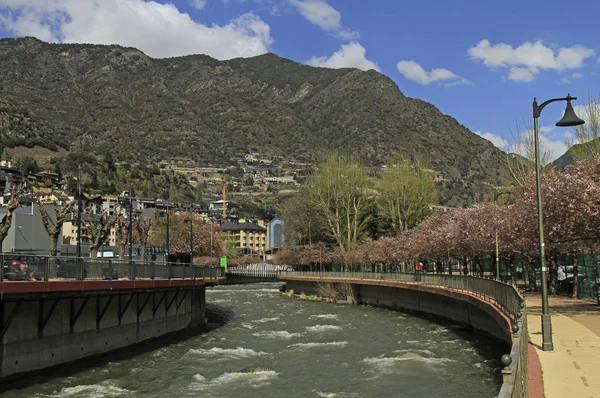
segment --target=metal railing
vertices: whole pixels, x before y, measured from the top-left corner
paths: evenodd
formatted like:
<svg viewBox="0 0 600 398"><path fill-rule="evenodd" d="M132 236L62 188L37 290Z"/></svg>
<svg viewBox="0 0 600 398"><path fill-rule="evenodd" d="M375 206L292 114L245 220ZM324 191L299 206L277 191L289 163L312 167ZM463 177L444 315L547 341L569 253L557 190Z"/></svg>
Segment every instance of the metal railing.
<svg viewBox="0 0 600 398"><path fill-rule="evenodd" d="M524 298L515 286L500 281L471 276L459 276L436 274L410 273L340 272L303 272L281 271L278 276L282 279L297 277L321 280L327 278L340 280L341 279L396 281L426 285L471 293L495 303L510 320L512 339L511 353L502 357L502 363L505 367L502 371L503 383L498 396L503 398L514 397L527 397L528 391L528 337Z"/></svg>
<svg viewBox="0 0 600 398"><path fill-rule="evenodd" d="M252 263L250 264L244 264L232 266L229 266L226 272L228 274L244 276L262 277L269 278L273 278L277 277L279 272L288 270L291 267L283 265L277 265L265 263Z"/></svg>
<svg viewBox="0 0 600 398"><path fill-rule="evenodd" d="M104 258L51 257L22 254L0 254L0 263L2 267L0 274L0 282L9 281L41 281L64 280L111 280L126 279L130 280L141 279L217 279L225 277L223 268L219 266L194 265L171 263L166 264L162 263L141 262L122 262Z"/></svg>

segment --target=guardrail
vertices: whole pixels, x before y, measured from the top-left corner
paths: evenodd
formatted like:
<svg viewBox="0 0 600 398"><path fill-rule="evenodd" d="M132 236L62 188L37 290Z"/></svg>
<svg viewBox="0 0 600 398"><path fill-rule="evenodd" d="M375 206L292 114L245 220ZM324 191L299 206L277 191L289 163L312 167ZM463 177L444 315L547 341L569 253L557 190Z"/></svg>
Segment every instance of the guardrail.
<svg viewBox="0 0 600 398"><path fill-rule="evenodd" d="M287 270L291 267L290 266L267 264L269 263L254 263L250 264L246 264L231 266L229 266L226 272L228 274L244 276L262 277L269 278L276 278L279 272Z"/></svg>
<svg viewBox="0 0 600 398"><path fill-rule="evenodd" d="M166 264L154 263L120 262L102 258L50 257L16 254L0 254L0 263L2 267L0 274L0 282L9 281L40 281L63 280L106 280L127 279L131 280L140 279L216 279L225 277L223 268L219 266L189 265L170 263Z"/></svg>
<svg viewBox="0 0 600 398"><path fill-rule="evenodd" d="M504 366L502 372L503 382L498 398L519 397L528 397L528 339L525 303L524 298L515 286L500 281L470 276L458 276L434 274L410 273L340 272L303 272L281 271L278 276L283 280L287 277L328 278L339 279L378 280L400 281L410 283L415 283L468 292L484 298L495 303L511 321L512 340L511 353L503 356L501 361Z"/></svg>

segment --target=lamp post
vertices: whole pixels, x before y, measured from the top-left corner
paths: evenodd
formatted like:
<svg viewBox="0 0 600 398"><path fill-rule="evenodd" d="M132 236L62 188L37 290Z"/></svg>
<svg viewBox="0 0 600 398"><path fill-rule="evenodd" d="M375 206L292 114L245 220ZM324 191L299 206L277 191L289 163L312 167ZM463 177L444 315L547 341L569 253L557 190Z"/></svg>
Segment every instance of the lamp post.
<svg viewBox="0 0 600 398"><path fill-rule="evenodd" d="M213 257L213 243L214 225L211 219L210 221L210 228L211 226L210 233L210 265L212 265Z"/></svg>
<svg viewBox="0 0 600 398"><path fill-rule="evenodd" d="M129 194L129 224L128 228L129 242L129 261L132 262L133 260L132 256L133 254L133 209L131 191L130 189Z"/></svg>
<svg viewBox="0 0 600 398"><path fill-rule="evenodd" d="M500 279L500 274L499 257L499 253L498 234L498 230L496 226L495 228L495 243L496 265L496 277L499 281ZM496 208L497 206L497 201L500 196L504 194L509 194L510 196L511 192L499 192L494 195L494 201Z"/></svg>
<svg viewBox="0 0 600 398"><path fill-rule="evenodd" d="M166 218L166 245L165 260L165 264L168 264L169 250L169 243L170 245L169 238L169 233L170 229L169 222L169 206L167 203Z"/></svg>
<svg viewBox="0 0 600 398"><path fill-rule="evenodd" d="M193 222L191 218L183 220L185 223L189 223L190 227L190 267L193 263Z"/></svg>
<svg viewBox="0 0 600 398"><path fill-rule="evenodd" d="M568 102L562 119L555 125L559 127L570 127L580 125L586 123L576 116L570 101L578 99L575 97L571 97L569 93L566 98L557 98L546 101L539 105L534 97L533 106L534 134L535 148L536 186L538 215L539 243L540 262L542 285L542 313L541 317L542 325L542 336L543 340L542 349L545 351L553 351L552 333L551 316L549 311L545 259L545 253L543 229L543 216L541 186L540 156L539 151L539 133L538 120L544 107L553 102L562 101Z"/></svg>
<svg viewBox="0 0 600 398"><path fill-rule="evenodd" d="M81 234L82 214L81 191L81 167L79 163L78 168L78 183L77 181L78 189L78 193L77 216L77 257L80 258L82 257L81 248Z"/></svg>

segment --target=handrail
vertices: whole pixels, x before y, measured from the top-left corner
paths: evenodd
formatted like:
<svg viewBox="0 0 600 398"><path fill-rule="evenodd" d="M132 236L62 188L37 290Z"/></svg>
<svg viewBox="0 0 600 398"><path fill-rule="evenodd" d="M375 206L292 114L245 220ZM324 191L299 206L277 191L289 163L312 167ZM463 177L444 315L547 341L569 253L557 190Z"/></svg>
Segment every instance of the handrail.
<svg viewBox="0 0 600 398"><path fill-rule="evenodd" d="M106 280L127 279L131 280L142 279L221 279L225 277L223 268L215 265L190 265L167 263L169 264L157 263L123 262L102 258L62 257L50 257L21 254L6 254L0 253L0 282L9 281L30 281L41 280L45 281L64 280Z"/></svg>
<svg viewBox="0 0 600 398"><path fill-rule="evenodd" d="M410 273L343 272L311 272L279 271L279 278L283 279L296 277L309 278L355 279L360 280L398 281L438 287L472 293L494 302L510 320L511 324L512 340L511 353L502 357L503 371L502 369L503 383L498 396L502 398L515 397L527 397L528 391L528 338L525 303L524 298L514 285L495 280L469 276L461 276L434 274Z"/></svg>

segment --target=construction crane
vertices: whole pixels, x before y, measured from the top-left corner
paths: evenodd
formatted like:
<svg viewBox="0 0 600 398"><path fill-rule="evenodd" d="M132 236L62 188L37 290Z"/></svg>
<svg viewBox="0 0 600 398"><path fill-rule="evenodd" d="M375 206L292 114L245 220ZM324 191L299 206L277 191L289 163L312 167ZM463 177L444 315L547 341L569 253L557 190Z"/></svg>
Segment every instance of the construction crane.
<svg viewBox="0 0 600 398"><path fill-rule="evenodd" d="M227 186L229 183L228 181L224 180L222 191L222 206L223 204L222 215L223 220L224 222L227 218L227 205L226 196Z"/></svg>

